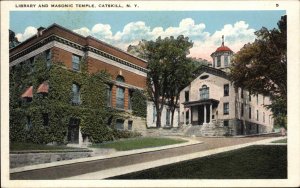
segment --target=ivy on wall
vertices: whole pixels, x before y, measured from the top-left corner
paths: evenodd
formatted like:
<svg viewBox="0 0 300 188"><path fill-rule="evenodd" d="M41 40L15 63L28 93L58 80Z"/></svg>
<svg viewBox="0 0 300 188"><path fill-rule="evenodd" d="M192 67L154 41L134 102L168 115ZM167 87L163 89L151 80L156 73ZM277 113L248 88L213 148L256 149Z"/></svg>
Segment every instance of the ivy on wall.
<svg viewBox="0 0 300 188"><path fill-rule="evenodd" d="M29 62L22 63L15 66L10 70L10 140L13 142L30 142L43 144L53 142L60 144L67 144L67 135L70 118L76 118L80 120L80 128L84 138L89 137L90 142L98 143L124 137L138 136L139 134L127 131L114 130L114 124L117 118L126 118L123 113L112 108L106 106L106 84L109 83L110 75L105 72L100 72L93 74L87 74L87 66L83 57L81 64L81 72L77 72L66 68L63 63L56 62L51 64L51 66L47 66L46 55L43 53L35 57L34 66ZM133 95L133 115L146 117L146 99L140 91L136 91ZM80 86L80 104L76 105L72 104L72 84L74 83ZM31 102L21 99L21 95L29 86L33 86L33 98ZM46 80L49 85L49 90L48 94L43 94L37 93L37 87Z"/></svg>

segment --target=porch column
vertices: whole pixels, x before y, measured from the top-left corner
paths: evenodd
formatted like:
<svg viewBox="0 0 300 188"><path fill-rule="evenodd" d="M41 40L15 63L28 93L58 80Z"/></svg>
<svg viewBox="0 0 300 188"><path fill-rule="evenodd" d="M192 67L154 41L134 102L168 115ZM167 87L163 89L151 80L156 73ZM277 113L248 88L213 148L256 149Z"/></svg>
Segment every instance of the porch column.
<svg viewBox="0 0 300 188"><path fill-rule="evenodd" d="M204 123L207 123L206 118L206 105L204 103L203 107L204 105Z"/></svg>
<svg viewBox="0 0 300 188"><path fill-rule="evenodd" d="M212 104L210 104L210 122L208 123L212 123Z"/></svg>
<svg viewBox="0 0 300 188"><path fill-rule="evenodd" d="M184 121L184 125L186 125L186 109L184 107L184 115L183 119Z"/></svg>
<svg viewBox="0 0 300 188"><path fill-rule="evenodd" d="M191 120L192 116L191 109L193 107L190 107L189 110L189 124L192 124Z"/></svg>

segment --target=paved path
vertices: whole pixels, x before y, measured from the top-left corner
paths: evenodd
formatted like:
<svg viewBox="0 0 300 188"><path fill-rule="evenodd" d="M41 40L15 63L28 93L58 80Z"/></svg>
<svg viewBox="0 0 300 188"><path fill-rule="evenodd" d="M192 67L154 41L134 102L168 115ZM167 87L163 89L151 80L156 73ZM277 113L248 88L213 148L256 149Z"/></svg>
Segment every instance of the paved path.
<svg viewBox="0 0 300 188"><path fill-rule="evenodd" d="M33 179L37 180L58 179L70 177L95 172L133 165L154 161L162 159L167 159L172 157L190 154L213 149L226 147L253 142L266 139L271 137L246 137L244 138L195 138L196 140L203 141L203 144L197 144L175 148L157 151L143 153L130 155L111 158L91 161L57 166L29 171L18 172L16 173L11 173L10 178L13 179Z"/></svg>

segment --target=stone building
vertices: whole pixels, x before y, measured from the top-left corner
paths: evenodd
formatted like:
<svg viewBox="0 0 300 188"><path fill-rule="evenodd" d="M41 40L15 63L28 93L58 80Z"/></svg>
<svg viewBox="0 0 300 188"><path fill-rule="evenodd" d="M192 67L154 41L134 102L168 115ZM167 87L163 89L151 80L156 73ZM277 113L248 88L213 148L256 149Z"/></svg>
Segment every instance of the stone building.
<svg viewBox="0 0 300 188"><path fill-rule="evenodd" d="M62 62L68 70L81 73L80 61L84 58L89 73L94 73L103 70L109 73L113 78L107 88L108 100L106 105L124 112L126 119L117 119L115 128L125 130L133 130L137 131L146 129L146 122L145 118L137 117L132 115L132 109L131 92L135 89L140 90L144 90L146 86L147 69L145 61L115 47L89 36L85 37L56 24L54 24L46 28L39 27L37 34L9 50L10 70L16 65L23 63L33 63L36 56L42 53L45 54L47 61L55 63ZM80 130L80 125L79 121L71 121L68 135L69 143L82 144L83 140ZM80 104L80 86L74 84L70 87L70 91L76 96L72 102ZM32 86L26 89L20 97L32 100L33 90ZM42 90L47 93L50 87L44 83L39 86L38 91Z"/></svg>
<svg viewBox="0 0 300 188"><path fill-rule="evenodd" d="M213 62L211 67L207 66L200 67L195 73L195 79L186 87L180 92L180 124L183 126L190 126L190 129L193 129L193 134L201 136L212 136L235 135L256 134L272 132L273 127L273 122L271 110L266 109L264 105L267 105L271 103L269 96L259 95L253 95L248 91L234 87L234 84L230 82L227 74L231 63L231 59L233 52L231 49L224 45L224 40L221 46L214 51L211 55Z"/></svg>

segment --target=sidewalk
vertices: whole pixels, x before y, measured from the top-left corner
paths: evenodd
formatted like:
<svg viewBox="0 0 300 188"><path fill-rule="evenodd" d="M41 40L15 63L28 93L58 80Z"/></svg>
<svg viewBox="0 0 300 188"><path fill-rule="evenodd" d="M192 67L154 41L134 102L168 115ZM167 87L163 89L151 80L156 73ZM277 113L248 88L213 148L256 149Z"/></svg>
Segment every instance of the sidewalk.
<svg viewBox="0 0 300 188"><path fill-rule="evenodd" d="M70 161L62 161L54 163L26 167L15 169L11 169L11 179L100 179L132 172L145 169L195 158L240 148L249 146L255 144L261 144L270 142L276 140L283 139L283 137L269 138L264 137L238 138L205 138L201 137L192 139L187 143L172 145L156 148L152 148L115 153L110 155L93 157L82 159L78 159Z"/></svg>

